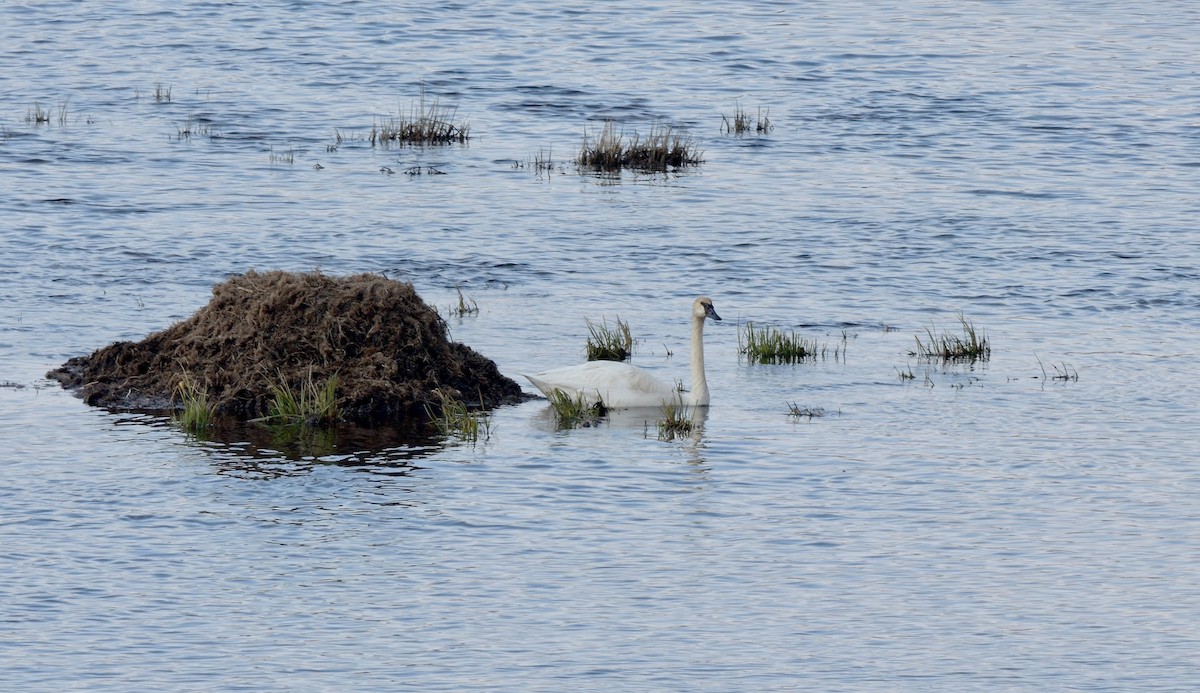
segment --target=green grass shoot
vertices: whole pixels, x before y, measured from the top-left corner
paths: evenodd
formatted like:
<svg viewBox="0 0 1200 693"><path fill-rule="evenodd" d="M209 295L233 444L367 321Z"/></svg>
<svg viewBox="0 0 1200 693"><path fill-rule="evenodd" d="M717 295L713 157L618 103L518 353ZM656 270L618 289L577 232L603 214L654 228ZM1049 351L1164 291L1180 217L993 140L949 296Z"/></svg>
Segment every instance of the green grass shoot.
<svg viewBox="0 0 1200 693"><path fill-rule="evenodd" d="M457 305L451 306L449 310L450 314L455 317L464 317L470 315L477 315L480 309L476 301L473 299L464 295L460 287L456 287L457 295Z"/></svg>
<svg viewBox="0 0 1200 693"><path fill-rule="evenodd" d="M586 347L588 361L603 360L624 361L630 358L633 346L633 338L628 324L617 317L615 327L610 327L604 318L599 324L585 319L589 332Z"/></svg>
<svg viewBox="0 0 1200 693"><path fill-rule="evenodd" d="M827 353L827 347L819 344L814 340L798 336L794 331L786 332L771 326L756 327L753 322L747 322L739 332L739 353L747 358L748 363L756 364L790 364L814 359ZM835 359L839 353L835 349Z"/></svg>
<svg viewBox="0 0 1200 693"><path fill-rule="evenodd" d="M586 402L581 394L573 396L559 389L555 389L548 398L558 427L566 429L593 425L606 415L608 410L602 401L591 403Z"/></svg>
<svg viewBox="0 0 1200 693"><path fill-rule="evenodd" d="M208 428L212 421L215 411L215 404L209 401L207 388L199 386L188 374L184 374L177 386L177 394L182 405L182 410L174 417L178 424L185 430L196 435L202 435Z"/></svg>
<svg viewBox="0 0 1200 693"><path fill-rule="evenodd" d="M480 411L472 411L465 403L441 390L436 390L438 400L436 408L426 405L426 412L433 424L442 435L447 437L454 436L474 445L482 438L485 442L491 438L491 420L487 413Z"/></svg>
<svg viewBox="0 0 1200 693"><path fill-rule="evenodd" d="M323 384L319 385L314 381L311 370L304 381L294 386L281 378L279 382L271 385L273 399L269 406L266 421L279 424L302 424L311 426L332 424L339 420L336 393L338 379L336 375L332 376Z"/></svg>
<svg viewBox="0 0 1200 693"><path fill-rule="evenodd" d="M671 402L664 403L660 408L661 417L658 422L659 440L668 441L690 434L696 426L692 417L692 408L682 403L679 398Z"/></svg>
<svg viewBox="0 0 1200 693"><path fill-rule="evenodd" d="M926 328L926 337L924 342L919 334L915 337L916 345L909 355L928 360L940 360L944 362L959 361L989 361L991 352L991 345L986 333L978 329L959 312L958 319L961 329L959 334L946 331L936 332L933 326Z"/></svg>

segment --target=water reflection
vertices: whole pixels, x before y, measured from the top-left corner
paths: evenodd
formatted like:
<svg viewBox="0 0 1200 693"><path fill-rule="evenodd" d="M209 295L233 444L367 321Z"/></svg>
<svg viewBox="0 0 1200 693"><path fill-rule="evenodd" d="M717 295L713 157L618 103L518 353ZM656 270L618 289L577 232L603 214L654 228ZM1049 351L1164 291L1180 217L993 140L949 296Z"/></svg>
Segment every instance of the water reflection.
<svg viewBox="0 0 1200 693"><path fill-rule="evenodd" d="M315 467L328 465L359 468L368 473L402 477L419 468L414 461L433 454L443 448L445 441L418 424L367 427L344 423L331 427L287 426L268 426L250 422L227 422L212 426L201 435L183 432L169 417L148 413L121 414L113 426L136 426L148 429L170 430L184 440L186 445L210 454L220 473L249 478L273 478L310 474Z"/></svg>
<svg viewBox="0 0 1200 693"><path fill-rule="evenodd" d="M608 410L602 415L584 419L576 425L564 425L551 405L546 404L532 419L537 428L545 432L567 431L573 428L591 428L604 427L620 430L640 430L646 438L656 437L665 442L689 442L693 445L698 445L703 441L704 425L708 417L708 407L685 407L676 411L668 411L664 408L654 407L638 407Z"/></svg>

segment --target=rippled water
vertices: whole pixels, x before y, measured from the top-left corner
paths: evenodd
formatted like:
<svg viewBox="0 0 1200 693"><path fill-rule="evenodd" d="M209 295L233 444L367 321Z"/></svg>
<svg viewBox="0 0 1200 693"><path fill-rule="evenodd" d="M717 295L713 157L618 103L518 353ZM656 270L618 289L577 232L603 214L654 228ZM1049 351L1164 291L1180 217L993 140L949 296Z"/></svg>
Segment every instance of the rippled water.
<svg viewBox="0 0 1200 693"><path fill-rule="evenodd" d="M404 7L368 2L265 4L46 3L0 6L0 434L0 681L9 690L738 690L1193 689L1200 637L1196 330L1199 325L1200 108L1194 50L1200 15L1190 3L907 2L888 4L611 3L576 8L521 2ZM212 285L249 268L314 269L335 273L373 271L411 280L431 304L448 307L460 285L482 313L451 321L452 333L514 375L581 360L586 317L621 316L641 340L634 362L670 378L686 376L689 299L706 292L726 320L705 335L713 405L693 437L663 442L643 416L615 416L599 427L556 432L543 401L497 410L487 442L394 439L353 430L301 452L257 432L199 443L159 417L94 410L42 379L49 368L118 339L138 339L204 306ZM643 135L656 123L680 128L704 151L702 166L670 175L580 176L568 161L606 118ZM440 148L375 148L363 139L375 121L419 106L422 91L470 124L470 144ZM793 366L751 366L737 359L739 321L775 324L838 349L841 356ZM976 368L921 363L906 354L926 328L953 328L958 310L989 334L994 356ZM719 126L739 106L775 125L767 136L728 137ZM820 418L788 417L791 404L825 410ZM539 154L559 162L550 175L533 170Z"/></svg>

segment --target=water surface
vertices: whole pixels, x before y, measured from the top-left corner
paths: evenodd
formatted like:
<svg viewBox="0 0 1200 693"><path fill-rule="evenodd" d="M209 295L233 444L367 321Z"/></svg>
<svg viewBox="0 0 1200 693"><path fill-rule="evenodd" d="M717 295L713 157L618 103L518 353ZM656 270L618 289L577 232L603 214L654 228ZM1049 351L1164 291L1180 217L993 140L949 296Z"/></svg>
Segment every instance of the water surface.
<svg viewBox="0 0 1200 693"><path fill-rule="evenodd" d="M569 8L519 2L407 7L367 2L263 5L62 3L0 7L0 258L0 421L7 451L0 456L0 680L13 690L744 690L1185 689L1197 686L1198 433L1194 337L1200 322L1200 259L1195 230L1200 154L1194 47L1200 17L1191 5L900 2L892 5L631 3ZM559 432L541 401L495 411L491 438L481 443L346 435L304 451L253 433L198 442L159 417L94 410L42 379L47 369L116 340L141 338L203 307L214 284L248 268L380 273L412 281L430 304L446 309L460 286L482 312L450 321L452 333L513 375L582 360L586 318L621 316L640 340L633 361L670 379L687 377L687 311L695 294L711 295L725 322L708 326L706 350L713 405L693 437L661 442L646 417L618 416L598 427ZM582 139L610 119L630 133L666 123L694 138L705 163L670 175L582 176L569 164ZM467 146L374 148L363 138L376 121L420 106L423 92L471 126ZM844 357L788 366L753 366L737 358L739 322L774 324L843 349ZM959 311L988 333L994 348L988 364L943 366L908 356L917 334L955 327ZM775 125L767 136L726 136L719 126L739 106ZM813 419L787 416L790 403L825 411ZM549 175L529 165L542 152L559 163ZM41 107L50 122L26 122Z"/></svg>

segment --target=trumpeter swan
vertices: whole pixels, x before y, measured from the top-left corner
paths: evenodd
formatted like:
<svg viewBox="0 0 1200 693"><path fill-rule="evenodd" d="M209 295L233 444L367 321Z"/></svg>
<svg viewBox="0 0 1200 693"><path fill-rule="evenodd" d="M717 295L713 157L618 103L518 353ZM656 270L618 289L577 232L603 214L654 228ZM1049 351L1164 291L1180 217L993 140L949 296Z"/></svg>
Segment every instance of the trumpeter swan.
<svg viewBox="0 0 1200 693"><path fill-rule="evenodd" d="M705 375L703 348L703 328L706 317L716 321L722 320L714 309L711 299L701 296L692 304L691 355L692 387L690 393L680 393L677 388L628 363L609 361L592 361L580 365L554 369L525 377L544 394L549 397L557 389L572 397L580 397L589 405L599 400L611 408L658 407L670 402L697 407L709 405L710 396Z"/></svg>

